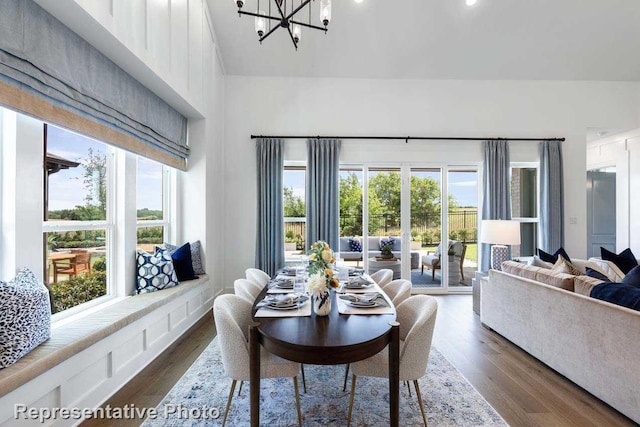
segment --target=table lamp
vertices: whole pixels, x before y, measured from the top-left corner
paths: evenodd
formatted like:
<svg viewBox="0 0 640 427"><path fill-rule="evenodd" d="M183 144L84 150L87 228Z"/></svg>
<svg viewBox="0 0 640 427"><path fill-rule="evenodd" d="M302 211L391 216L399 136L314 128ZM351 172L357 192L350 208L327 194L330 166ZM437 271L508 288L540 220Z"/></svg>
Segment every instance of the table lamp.
<svg viewBox="0 0 640 427"><path fill-rule="evenodd" d="M509 259L507 245L520 245L520 224L518 221L506 220L483 220L480 239L482 243L491 244L491 268L495 270L501 270L501 264Z"/></svg>

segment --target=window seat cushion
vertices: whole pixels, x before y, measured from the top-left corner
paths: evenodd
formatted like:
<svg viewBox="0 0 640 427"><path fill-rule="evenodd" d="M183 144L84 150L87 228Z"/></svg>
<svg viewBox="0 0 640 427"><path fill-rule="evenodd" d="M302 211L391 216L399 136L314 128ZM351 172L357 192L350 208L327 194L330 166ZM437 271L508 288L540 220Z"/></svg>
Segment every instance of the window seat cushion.
<svg viewBox="0 0 640 427"><path fill-rule="evenodd" d="M202 275L197 279L183 282L178 286L152 293L132 296L95 312L79 318L67 324L56 328L54 323L50 339L46 341L12 365L0 371L0 397L7 394L103 339L132 323L194 288L209 281L208 275Z"/></svg>

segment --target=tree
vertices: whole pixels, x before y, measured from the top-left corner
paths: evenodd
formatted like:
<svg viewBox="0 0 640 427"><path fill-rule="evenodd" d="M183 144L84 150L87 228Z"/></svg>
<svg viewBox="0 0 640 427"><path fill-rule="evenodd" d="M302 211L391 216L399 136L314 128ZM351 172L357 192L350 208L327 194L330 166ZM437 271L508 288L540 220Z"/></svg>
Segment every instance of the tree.
<svg viewBox="0 0 640 427"><path fill-rule="evenodd" d="M356 174L351 171L346 177L340 176L339 189L339 206L341 222L341 235L358 236L363 234L362 221L362 207L363 190Z"/></svg>
<svg viewBox="0 0 640 427"><path fill-rule="evenodd" d="M81 162L84 169L83 176L83 182L87 192L87 196L85 197L86 207L94 206L98 208L101 216L100 218L90 218L93 219L106 219L106 155L98 153L94 153L93 148L89 148L87 157Z"/></svg>
<svg viewBox="0 0 640 427"><path fill-rule="evenodd" d="M293 188L289 187L284 187L284 217L306 217L306 206L304 200L299 196L294 195Z"/></svg>

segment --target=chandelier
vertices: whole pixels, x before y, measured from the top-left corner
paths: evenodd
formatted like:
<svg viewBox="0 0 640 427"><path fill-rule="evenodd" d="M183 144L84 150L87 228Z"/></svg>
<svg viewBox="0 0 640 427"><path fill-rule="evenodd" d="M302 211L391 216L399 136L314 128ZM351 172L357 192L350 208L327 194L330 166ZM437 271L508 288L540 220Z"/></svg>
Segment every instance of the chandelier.
<svg viewBox="0 0 640 427"><path fill-rule="evenodd" d="M260 0L257 1L257 8L255 13L243 10L244 0L233 0L237 6L239 16L244 15L255 16L255 30L259 38L260 43L272 34L279 28L287 29L294 46L297 50L299 42L302 36L302 27L305 27L327 32L327 27L331 19L331 0L319 0L320 6L320 20L323 26L315 25L311 24L311 2L316 0L265 0L268 4L268 13L260 9ZM308 17L307 22L293 18L306 7L308 8ZM275 6L275 16L272 16L272 2ZM277 21L276 25L272 25L272 21Z"/></svg>

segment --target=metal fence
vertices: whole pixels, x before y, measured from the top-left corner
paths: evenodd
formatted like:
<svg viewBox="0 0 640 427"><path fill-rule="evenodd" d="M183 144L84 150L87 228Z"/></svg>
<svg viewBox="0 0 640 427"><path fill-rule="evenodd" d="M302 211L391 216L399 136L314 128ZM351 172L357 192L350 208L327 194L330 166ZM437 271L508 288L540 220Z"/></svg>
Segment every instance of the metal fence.
<svg viewBox="0 0 640 427"><path fill-rule="evenodd" d="M449 238L466 242L477 242L477 224L478 218L476 210L460 210L448 213ZM411 233L413 238L422 242L423 246L439 243L441 234L440 221L440 213L417 213L411 215ZM400 235L400 215L395 213L382 214L369 216L369 236ZM301 248L304 247L306 225L305 218L285 218L285 234L290 240L294 235ZM340 217L340 236L363 236L362 217L346 215Z"/></svg>

